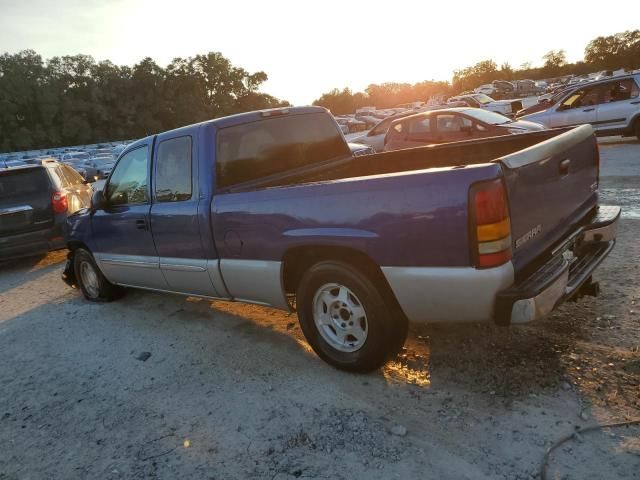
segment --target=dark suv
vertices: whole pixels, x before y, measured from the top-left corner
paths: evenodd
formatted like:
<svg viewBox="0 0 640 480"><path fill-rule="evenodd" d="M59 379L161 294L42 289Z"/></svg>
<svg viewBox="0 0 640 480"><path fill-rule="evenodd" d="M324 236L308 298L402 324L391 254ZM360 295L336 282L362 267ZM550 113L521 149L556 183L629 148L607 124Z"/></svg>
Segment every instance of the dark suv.
<svg viewBox="0 0 640 480"><path fill-rule="evenodd" d="M68 166L53 160L42 160L36 164L0 169L0 260L17 257L38 254L65 247L63 230L67 216L82 208L89 207L92 189L78 173Z"/></svg>

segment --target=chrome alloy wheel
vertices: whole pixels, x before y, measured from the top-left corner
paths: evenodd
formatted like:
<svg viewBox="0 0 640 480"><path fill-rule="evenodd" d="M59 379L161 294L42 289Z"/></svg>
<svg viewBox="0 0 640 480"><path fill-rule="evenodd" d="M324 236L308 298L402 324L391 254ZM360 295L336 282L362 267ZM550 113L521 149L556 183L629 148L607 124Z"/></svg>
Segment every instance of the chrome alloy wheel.
<svg viewBox="0 0 640 480"><path fill-rule="evenodd" d="M80 265L80 274L83 285L87 294L92 298L97 298L99 295L99 282L97 274L93 266L87 261L82 261Z"/></svg>
<svg viewBox="0 0 640 480"><path fill-rule="evenodd" d="M313 302L313 316L316 327L324 340L332 347L339 351L348 353L357 351L364 345L368 332L368 327L366 313L361 303L355 294L348 288L342 285L334 283L329 283L321 286L316 292Z"/></svg>

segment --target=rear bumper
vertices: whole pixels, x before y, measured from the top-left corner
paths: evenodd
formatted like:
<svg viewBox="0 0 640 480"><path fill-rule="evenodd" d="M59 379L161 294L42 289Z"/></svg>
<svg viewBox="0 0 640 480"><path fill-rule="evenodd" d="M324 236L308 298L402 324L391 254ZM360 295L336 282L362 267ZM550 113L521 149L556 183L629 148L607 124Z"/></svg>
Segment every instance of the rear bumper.
<svg viewBox="0 0 640 480"><path fill-rule="evenodd" d="M61 226L55 224L53 227L41 230L17 234L0 238L0 260L5 260L27 256L41 254L53 250L65 248L65 244Z"/></svg>
<svg viewBox="0 0 640 480"><path fill-rule="evenodd" d="M614 247L620 212L620 207L601 206L589 223L578 230L564 243L558 247L550 260L527 278L515 285L498 293L495 306L494 317L496 323L502 325L525 323L544 317L560 304L578 294L582 286L589 281L593 272Z"/></svg>

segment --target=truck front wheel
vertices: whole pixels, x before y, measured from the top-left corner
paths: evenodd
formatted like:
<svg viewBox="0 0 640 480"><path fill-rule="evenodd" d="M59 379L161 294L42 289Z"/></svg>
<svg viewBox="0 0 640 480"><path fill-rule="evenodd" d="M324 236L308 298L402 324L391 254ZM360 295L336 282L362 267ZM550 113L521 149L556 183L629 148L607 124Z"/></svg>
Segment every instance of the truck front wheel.
<svg viewBox="0 0 640 480"><path fill-rule="evenodd" d="M105 302L110 301L116 298L119 292L118 287L110 283L104 276L96 264L92 255L86 250L79 248L74 252L73 259L73 263L76 283L80 288L85 298L88 300L96 302Z"/></svg>
<svg viewBox="0 0 640 480"><path fill-rule="evenodd" d="M370 278L348 264L335 261L325 261L316 264L309 269L302 278L297 293L298 317L304 334L311 347L325 361L338 368L349 371L368 372L381 366L400 349L406 336L406 320L388 305L381 290Z"/></svg>

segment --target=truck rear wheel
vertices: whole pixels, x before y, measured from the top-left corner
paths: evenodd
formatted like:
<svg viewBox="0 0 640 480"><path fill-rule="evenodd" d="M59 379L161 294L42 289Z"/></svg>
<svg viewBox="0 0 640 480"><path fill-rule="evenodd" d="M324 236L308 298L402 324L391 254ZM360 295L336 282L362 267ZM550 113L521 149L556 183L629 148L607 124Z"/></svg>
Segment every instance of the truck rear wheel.
<svg viewBox="0 0 640 480"><path fill-rule="evenodd" d="M309 269L302 278L297 293L298 317L304 334L311 347L323 360L340 369L359 372L367 372L378 368L398 352L404 342L406 335L406 319L385 301L385 296L372 280L348 264L335 261L325 261L316 264Z"/></svg>
<svg viewBox="0 0 640 480"><path fill-rule="evenodd" d="M80 288L85 298L90 301L99 302L106 302L111 301L117 297L119 292L118 287L110 283L104 276L96 264L92 255L86 250L79 248L74 253L74 268L76 283Z"/></svg>

